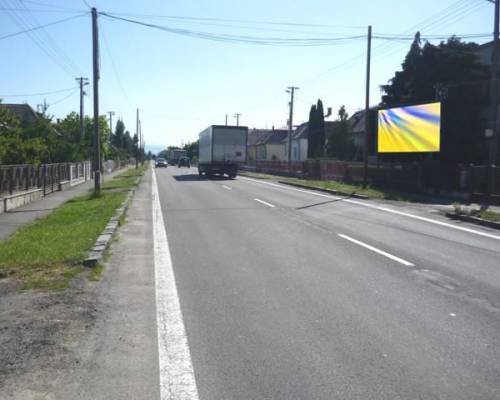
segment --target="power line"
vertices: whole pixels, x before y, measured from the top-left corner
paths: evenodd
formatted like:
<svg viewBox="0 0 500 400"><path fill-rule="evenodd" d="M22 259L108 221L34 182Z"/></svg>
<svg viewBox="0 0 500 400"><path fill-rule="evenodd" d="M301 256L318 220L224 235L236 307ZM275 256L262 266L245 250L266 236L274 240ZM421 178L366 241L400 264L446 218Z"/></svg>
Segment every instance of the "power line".
<svg viewBox="0 0 500 400"><path fill-rule="evenodd" d="M204 17L180 16L150 14L116 13L118 12L110 12L111 14L119 16L127 16L143 18L155 18L176 20L185 21L208 21L225 22L234 23L253 24L270 25L293 26L323 28L336 28L359 29L364 29L367 27L363 26L342 25L324 24L298 23L274 21L253 20L235 19L228 19Z"/></svg>
<svg viewBox="0 0 500 400"><path fill-rule="evenodd" d="M34 93L26 94L14 94L4 95L0 95L0 97L32 97L46 95L54 94L73 90L77 89L75 87L71 87L71 88L62 89L58 90L43 92Z"/></svg>
<svg viewBox="0 0 500 400"><path fill-rule="evenodd" d="M73 92L56 101L49 104L51 106L57 105L58 104L73 96L77 93L77 90L74 90Z"/></svg>
<svg viewBox="0 0 500 400"><path fill-rule="evenodd" d="M34 0L19 0L22 2L40 6L49 7L55 9L65 10L72 11L78 11L78 10L62 6L54 4L48 3L43 2Z"/></svg>
<svg viewBox="0 0 500 400"><path fill-rule="evenodd" d="M81 17L88 13L83 13L78 15L51 22L49 23L33 27L14 33L5 35L4 36L0 36L0 40L6 39L12 37L27 33L40 29L58 24L72 20ZM10 10L0 6L4 11L8 11Z"/></svg>
<svg viewBox="0 0 500 400"><path fill-rule="evenodd" d="M47 44L61 60L69 66L72 71L80 72L80 68L73 61L68 55L54 40L45 29L46 28L41 28L40 32L43 36ZM26 7L20 0L16 0L28 13L28 18L30 18L32 22L34 22L35 26L40 24L36 17Z"/></svg>
<svg viewBox="0 0 500 400"><path fill-rule="evenodd" d="M102 36L103 41L105 46L104 46L107 54L111 63L112 68L114 72L114 75L119 87L123 94L129 106L132 106L128 95L124 88L117 68L111 53L110 47L103 29L102 28L102 24L100 24L100 29L99 31Z"/></svg>
<svg viewBox="0 0 500 400"><path fill-rule="evenodd" d="M130 23L160 30L175 34L187 36L202 39L225 42L235 42L251 44L272 45L297 46L311 46L330 45L353 40L365 38L361 35L355 36L312 38L292 38L270 37L260 37L240 35L225 34L221 33L220 34L208 32L195 31L154 24L113 15L102 11L100 14L113 19L124 21Z"/></svg>

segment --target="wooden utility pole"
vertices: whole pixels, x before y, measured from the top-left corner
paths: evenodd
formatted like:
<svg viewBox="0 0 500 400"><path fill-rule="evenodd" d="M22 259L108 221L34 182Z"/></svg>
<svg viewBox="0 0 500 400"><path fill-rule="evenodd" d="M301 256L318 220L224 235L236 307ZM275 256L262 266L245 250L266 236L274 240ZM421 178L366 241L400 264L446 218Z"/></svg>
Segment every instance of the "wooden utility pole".
<svg viewBox="0 0 500 400"><path fill-rule="evenodd" d="M85 93L83 89L84 89L84 86L88 85L88 79L83 77L80 77L75 79L79 82L80 92L80 113L79 117L80 121L80 140L83 141L84 139L84 97Z"/></svg>
<svg viewBox="0 0 500 400"><path fill-rule="evenodd" d="M292 150L291 152L292 144L293 119L294 102L294 98L295 90L296 90L300 89L297 87L292 86L287 88L287 93L290 93L289 113L288 136L288 152L287 156L288 162L288 166L289 174L291 171L291 166Z"/></svg>
<svg viewBox="0 0 500 400"><path fill-rule="evenodd" d="M363 187L367 187L368 175L368 165L369 141L370 121L370 117L369 113L370 109L370 78L371 56L372 27L373 26L368 26L367 47L367 55L366 78L365 107L365 132L364 137L363 160L364 165L363 172Z"/></svg>
<svg viewBox="0 0 500 400"><path fill-rule="evenodd" d="M93 50L93 97L94 119L93 123L94 133L94 192L97 196L100 192L101 186L101 152L100 145L101 147L99 125L99 77L99 47L98 26L97 13L96 8L92 8L92 28Z"/></svg>
<svg viewBox="0 0 500 400"><path fill-rule="evenodd" d="M139 155L140 144L139 137L139 110L137 107L136 112L136 141L137 139L136 148L136 169L138 169Z"/></svg>
<svg viewBox="0 0 500 400"><path fill-rule="evenodd" d="M242 114L240 113L235 113L234 116L236 119L236 126L239 126L239 119Z"/></svg>
<svg viewBox="0 0 500 400"><path fill-rule="evenodd" d="M111 134L113 133L112 116L116 114L115 113L114 111L108 111L109 119L110 128Z"/></svg>

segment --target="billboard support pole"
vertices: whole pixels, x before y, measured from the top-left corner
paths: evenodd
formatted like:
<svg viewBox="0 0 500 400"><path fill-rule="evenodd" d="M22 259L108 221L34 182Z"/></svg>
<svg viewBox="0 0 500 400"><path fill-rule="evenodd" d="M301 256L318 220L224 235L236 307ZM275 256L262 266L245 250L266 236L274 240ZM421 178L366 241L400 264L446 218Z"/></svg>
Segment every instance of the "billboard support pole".
<svg viewBox="0 0 500 400"><path fill-rule="evenodd" d="M493 191L494 182L492 178L493 174L493 164L495 164L498 150L498 68L500 53L500 42L499 38L500 22L500 0L495 0L494 25L494 36L492 54L490 90L490 122L491 136L489 139L487 167L486 169L487 173L486 175L487 179L486 186L485 207L487 207L490 201L490 197Z"/></svg>
<svg viewBox="0 0 500 400"><path fill-rule="evenodd" d="M370 87L370 78L371 56L372 25L368 26L367 47L367 55L366 78L366 83L365 106L365 132L364 137L363 160L364 165L363 170L363 185L364 189L367 185L368 176L368 157L369 133L370 123L369 119Z"/></svg>

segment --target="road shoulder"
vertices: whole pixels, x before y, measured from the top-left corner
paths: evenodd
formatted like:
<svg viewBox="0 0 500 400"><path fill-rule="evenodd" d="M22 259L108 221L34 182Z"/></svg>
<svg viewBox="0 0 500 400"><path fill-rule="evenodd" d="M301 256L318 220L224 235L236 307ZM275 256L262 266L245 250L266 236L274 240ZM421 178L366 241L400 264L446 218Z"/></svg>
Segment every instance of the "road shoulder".
<svg viewBox="0 0 500 400"><path fill-rule="evenodd" d="M9 288L9 295L3 298L0 313L2 323L1 336L9 333L10 341L2 341L10 350L5 351L0 360L0 393L7 399L100 399L159 398L157 341L156 330L153 249L151 222L151 173L148 171L137 189L128 211L127 223L121 227L100 281L93 283L84 278L75 280L71 288L61 293L19 292L14 288ZM16 303L20 305L20 310L13 310L9 305Z"/></svg>

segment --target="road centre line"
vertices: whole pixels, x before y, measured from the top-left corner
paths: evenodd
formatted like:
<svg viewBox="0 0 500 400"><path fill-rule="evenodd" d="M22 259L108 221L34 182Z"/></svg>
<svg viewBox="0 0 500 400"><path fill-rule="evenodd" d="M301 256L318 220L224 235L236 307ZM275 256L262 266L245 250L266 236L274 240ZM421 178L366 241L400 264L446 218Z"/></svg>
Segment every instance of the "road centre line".
<svg viewBox="0 0 500 400"><path fill-rule="evenodd" d="M261 200L257 198L254 198L254 200L269 207L274 208L275 208L275 205L272 204L265 201Z"/></svg>
<svg viewBox="0 0 500 400"><path fill-rule="evenodd" d="M176 285L172 262L158 191L156 172L152 170L152 203L153 227L155 286L159 365L160 396L160 400L181 399L199 400L192 362Z"/></svg>
<svg viewBox="0 0 500 400"><path fill-rule="evenodd" d="M343 234L338 234L338 236L351 242L359 245L370 250L386 257L402 264L409 267L413 267L415 265L414 264L393 255L370 245Z"/></svg>
<svg viewBox="0 0 500 400"><path fill-rule="evenodd" d="M232 188L226 185L221 185L222 187L223 188L227 190L230 190L231 192Z"/></svg>
<svg viewBox="0 0 500 400"><path fill-rule="evenodd" d="M497 240L500 240L500 236L495 235L465 227L459 226L436 220L408 213L370 204L355 200L343 198L341 197L319 193L309 190L298 189L264 181L243 177L238 178L279 188L281 189L295 191L313 195L326 198L332 198L341 200L341 201L357 205L370 208L403 216L434 224L469 233Z"/></svg>

